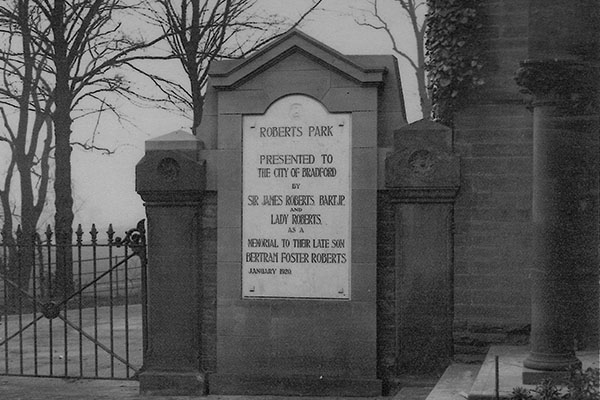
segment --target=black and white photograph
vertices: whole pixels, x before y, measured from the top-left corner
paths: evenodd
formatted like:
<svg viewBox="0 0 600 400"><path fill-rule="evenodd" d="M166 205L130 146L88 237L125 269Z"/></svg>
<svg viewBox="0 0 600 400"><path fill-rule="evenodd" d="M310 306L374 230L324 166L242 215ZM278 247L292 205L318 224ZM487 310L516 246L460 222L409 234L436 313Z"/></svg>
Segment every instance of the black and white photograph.
<svg viewBox="0 0 600 400"><path fill-rule="evenodd" d="M0 400L178 400L600 400L600 0L0 0Z"/></svg>

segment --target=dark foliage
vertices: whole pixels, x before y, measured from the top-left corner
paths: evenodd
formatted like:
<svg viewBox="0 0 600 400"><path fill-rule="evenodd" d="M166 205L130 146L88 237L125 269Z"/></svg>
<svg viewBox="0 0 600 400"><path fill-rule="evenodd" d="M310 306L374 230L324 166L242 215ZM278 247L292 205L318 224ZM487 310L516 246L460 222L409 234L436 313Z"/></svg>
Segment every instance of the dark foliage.
<svg viewBox="0 0 600 400"><path fill-rule="evenodd" d="M575 368L570 371L570 377L565 382L556 382L550 379L543 380L535 389L527 389L520 387L513 389L511 396L511 400L600 400L600 391L599 368L589 368L584 371L580 368Z"/></svg>
<svg viewBox="0 0 600 400"><path fill-rule="evenodd" d="M452 126L454 112L459 109L471 90L483 84L481 72L483 66L481 38L483 26L482 22L480 0L427 0L429 11L427 16L426 39L426 67L429 79L429 88L432 98L434 119L447 125Z"/></svg>

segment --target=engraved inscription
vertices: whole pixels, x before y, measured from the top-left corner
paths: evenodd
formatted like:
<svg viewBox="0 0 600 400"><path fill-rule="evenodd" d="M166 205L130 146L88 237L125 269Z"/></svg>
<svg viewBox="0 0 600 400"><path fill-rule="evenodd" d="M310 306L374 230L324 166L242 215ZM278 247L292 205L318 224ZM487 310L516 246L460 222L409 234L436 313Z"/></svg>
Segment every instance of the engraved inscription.
<svg viewBox="0 0 600 400"><path fill-rule="evenodd" d="M318 102L306 96L294 95L280 99L272 105L264 116L244 116L243 127L242 283L243 297L271 297L348 299L350 295L351 169L351 122L349 114L331 114Z"/></svg>

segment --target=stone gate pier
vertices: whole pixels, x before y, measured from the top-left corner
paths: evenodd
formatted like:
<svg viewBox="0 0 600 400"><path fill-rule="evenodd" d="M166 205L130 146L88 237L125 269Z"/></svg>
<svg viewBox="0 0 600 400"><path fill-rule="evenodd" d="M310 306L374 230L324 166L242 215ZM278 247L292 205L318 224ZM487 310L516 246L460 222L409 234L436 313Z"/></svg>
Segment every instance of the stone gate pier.
<svg viewBox="0 0 600 400"><path fill-rule="evenodd" d="M145 202L148 216L148 337L140 383L142 394L248 394L346 396L375 396L392 391L401 376L426 354L420 370L444 368L452 357L453 204L460 185L459 158L453 153L450 129L430 122L406 123L402 91L396 61L392 56L346 56L295 30L247 59L215 63L210 72L203 121L195 136L180 131L146 142L146 154L137 167L137 190Z"/></svg>

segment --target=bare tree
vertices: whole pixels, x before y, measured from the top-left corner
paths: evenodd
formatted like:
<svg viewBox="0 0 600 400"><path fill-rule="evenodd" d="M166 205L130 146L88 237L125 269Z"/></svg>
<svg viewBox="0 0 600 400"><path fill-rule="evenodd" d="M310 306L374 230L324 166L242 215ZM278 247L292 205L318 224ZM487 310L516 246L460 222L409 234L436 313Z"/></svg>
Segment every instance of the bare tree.
<svg viewBox="0 0 600 400"><path fill-rule="evenodd" d="M45 110L42 116L51 116L54 139L54 164L55 230L57 249L57 282L59 292L68 292L72 284L72 257L70 248L74 215L71 177L72 124L75 119L99 112L110 111L118 115L118 111L111 101L115 95L131 93L131 85L120 68L136 57L135 53L160 40L149 42L125 34L122 23L139 5L133 0L15 0L15 8L28 15L28 19L19 19L19 14L9 7L5 7L3 26L11 26L23 39L23 53L15 53L14 62L24 68L23 88L36 85L35 76L31 76L27 52L29 46L35 49L35 55L45 62L41 74L48 87L48 103L52 110ZM21 210L22 217L30 215L29 210ZM94 147L83 143L84 148ZM20 171L17 157L15 164ZM39 123L47 121L43 117Z"/></svg>
<svg viewBox="0 0 600 400"><path fill-rule="evenodd" d="M254 3L248 0L217 0L201 3L197 0L182 0L178 8L168 7L171 3L164 0L154 2L157 6L164 7L162 16L171 24L151 40L126 34L123 21L139 20L138 12L143 0L13 0L10 4L1 6L4 12L1 27L7 27L7 36L17 33L24 43L17 46L11 61L21 70L24 93L20 97L30 97L31 87L45 88L45 105L38 114L32 105L22 106L37 116L37 124L47 128L46 132L53 132L55 217L57 293L70 292L72 283L72 257L70 249L74 216L71 177L72 125L74 120L95 113L109 111L119 116L119 111L111 101L117 94L131 98L137 95L125 72L128 67L138 70L136 62L140 60L180 60L190 78L190 89L180 91L181 99L188 95L200 120L203 97L201 92L206 82L206 72L211 61L216 58L233 57L270 40L275 34L260 22L253 22L250 16L243 17ZM149 55L145 50L166 39L172 51L166 56ZM35 49L36 60L45 60L39 72L39 81L35 82L35 69L27 54L28 48ZM15 170L20 170L18 156L9 165L9 184ZM251 35L242 41L235 33L243 30L258 32L259 36ZM21 210L22 215L36 215L28 210ZM317 0L312 9L323 0ZM94 147L84 143L83 148ZM49 115L53 124L48 124Z"/></svg>
<svg viewBox="0 0 600 400"><path fill-rule="evenodd" d="M50 178L50 157L52 149L53 133L50 115L53 103L50 97L50 87L44 76L48 65L44 52L32 38L31 27L39 21L40 14L30 8L28 0L16 0L0 6L0 72L2 80L0 84L0 116L3 128L0 132L0 142L8 146L9 159L0 195L3 218L3 239L9 249L9 277L12 282L27 288L32 269L33 241L37 225L45 206ZM18 171L19 207L15 209L11 202L14 174ZM16 216L20 222L20 239L18 244L13 235Z"/></svg>
<svg viewBox="0 0 600 400"><path fill-rule="evenodd" d="M425 64L425 49L424 42L425 38L426 16L425 10L426 4L426 0L368 0L369 7L361 10L361 18L354 18L358 25L367 27L384 32L390 41L394 52L408 63L414 71L417 83L421 109L423 118L430 118L432 109L431 98L428 92L427 87ZM394 31L394 26L398 26L399 22L391 19L392 13L382 11L382 4L388 6L399 7L407 18L412 28L414 43L416 50L416 58L410 55L401 45L401 40Z"/></svg>
<svg viewBox="0 0 600 400"><path fill-rule="evenodd" d="M320 5L323 0L311 0L310 6L293 22L276 15L263 15L258 12L255 0L216 0L212 1L188 0L155 0L147 3L148 12L151 22L162 30L169 47L169 53L164 56L163 60L177 60L184 70L187 80L185 84L179 83L160 75L149 73L147 69L133 66L152 80L164 95L163 100L177 106L180 111L192 115L192 129L199 126L202 118L204 101L204 90L206 86L210 64L216 59L229 59L242 57L280 36L290 29L297 27L308 15Z"/></svg>

